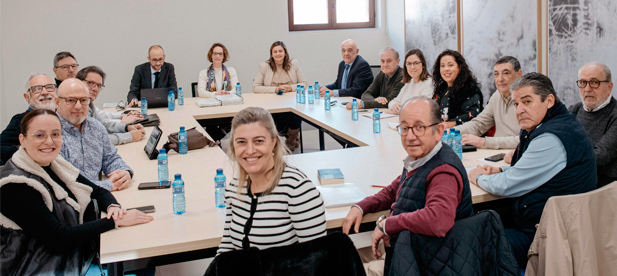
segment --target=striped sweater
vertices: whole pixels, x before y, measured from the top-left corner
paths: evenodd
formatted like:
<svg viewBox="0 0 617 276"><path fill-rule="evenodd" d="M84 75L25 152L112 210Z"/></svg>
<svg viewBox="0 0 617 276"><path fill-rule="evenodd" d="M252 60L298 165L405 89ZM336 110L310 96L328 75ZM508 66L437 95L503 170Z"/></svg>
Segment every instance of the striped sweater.
<svg viewBox="0 0 617 276"><path fill-rule="evenodd" d="M325 210L323 200L319 192L307 176L297 168L286 165L278 186L268 195L256 197L256 207L248 237L250 242L250 247L256 247L262 249L293 244L310 240L326 235ZM234 178L227 186L225 194L226 208L226 215L224 233L217 254L232 250L241 250L243 240L245 236L244 231L246 222L250 218L252 198L247 194L247 188L242 188L241 194L237 194L238 179Z"/></svg>

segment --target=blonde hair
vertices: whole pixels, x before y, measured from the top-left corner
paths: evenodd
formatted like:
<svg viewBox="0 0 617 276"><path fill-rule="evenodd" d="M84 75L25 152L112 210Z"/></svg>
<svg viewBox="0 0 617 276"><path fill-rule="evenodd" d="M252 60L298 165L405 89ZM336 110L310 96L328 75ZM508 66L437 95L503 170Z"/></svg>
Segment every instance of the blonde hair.
<svg viewBox="0 0 617 276"><path fill-rule="evenodd" d="M284 157L289 151L287 147L282 143L278 135L274 121L270 113L262 107L248 107L238 112L232 120L232 125L230 133L229 156L239 170L238 183L238 194L241 193L242 188L246 187L248 189L251 184L251 179L247 172L237 163L237 159L235 155L235 150L234 146L235 134L236 129L240 126L253 123L260 123L268 132L275 141L273 152L274 165L272 169L273 175L272 182L269 188L262 193L266 195L269 194L275 189L279 182L286 164Z"/></svg>

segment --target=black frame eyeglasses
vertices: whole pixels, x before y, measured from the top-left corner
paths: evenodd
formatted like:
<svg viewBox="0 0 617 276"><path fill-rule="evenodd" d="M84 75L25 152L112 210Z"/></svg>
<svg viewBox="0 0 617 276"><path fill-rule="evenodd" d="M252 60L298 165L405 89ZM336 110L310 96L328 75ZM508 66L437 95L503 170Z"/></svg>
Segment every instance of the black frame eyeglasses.
<svg viewBox="0 0 617 276"><path fill-rule="evenodd" d="M427 129L431 127L439 124L439 122L426 126L421 125L410 127L405 127L400 124L396 127L398 132L400 136L405 136L409 133L409 129L411 129L413 133L416 137L420 137L424 135L425 134Z"/></svg>
<svg viewBox="0 0 617 276"><path fill-rule="evenodd" d="M607 80L602 81L596 80L589 80L591 81L583 80L577 80L576 82L578 87L582 89L587 88L585 87L589 84L590 87L593 88L598 88L601 84L603 82L611 82Z"/></svg>

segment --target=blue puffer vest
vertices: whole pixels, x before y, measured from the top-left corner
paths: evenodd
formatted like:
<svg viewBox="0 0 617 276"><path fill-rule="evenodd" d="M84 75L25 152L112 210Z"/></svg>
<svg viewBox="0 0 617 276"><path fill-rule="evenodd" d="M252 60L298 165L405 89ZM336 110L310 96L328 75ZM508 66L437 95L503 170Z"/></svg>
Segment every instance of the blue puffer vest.
<svg viewBox="0 0 617 276"><path fill-rule="evenodd" d="M562 103L556 103L547 113L540 126L531 132L522 130L520 136L520 142L514 154L511 165L514 166L524 153L533 139L544 133L550 133L556 136L562 143L566 151L567 161L566 167L546 183L527 194L513 199L512 208L515 223L517 228L534 228L535 224L539 223L546 201L553 196L583 193L596 189L597 181L596 164L594 151L583 127Z"/></svg>

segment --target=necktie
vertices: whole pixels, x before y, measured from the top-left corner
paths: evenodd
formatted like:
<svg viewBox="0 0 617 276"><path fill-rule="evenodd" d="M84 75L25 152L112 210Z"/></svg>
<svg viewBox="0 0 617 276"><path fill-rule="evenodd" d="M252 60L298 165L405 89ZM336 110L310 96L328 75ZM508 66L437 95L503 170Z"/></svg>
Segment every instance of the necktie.
<svg viewBox="0 0 617 276"><path fill-rule="evenodd" d="M350 65L346 64L345 63L345 68L343 76L341 85L341 89L346 89L347 87L347 81Z"/></svg>
<svg viewBox="0 0 617 276"><path fill-rule="evenodd" d="M159 86L159 80L160 72L154 72L155 77L154 84L153 88L158 88Z"/></svg>

